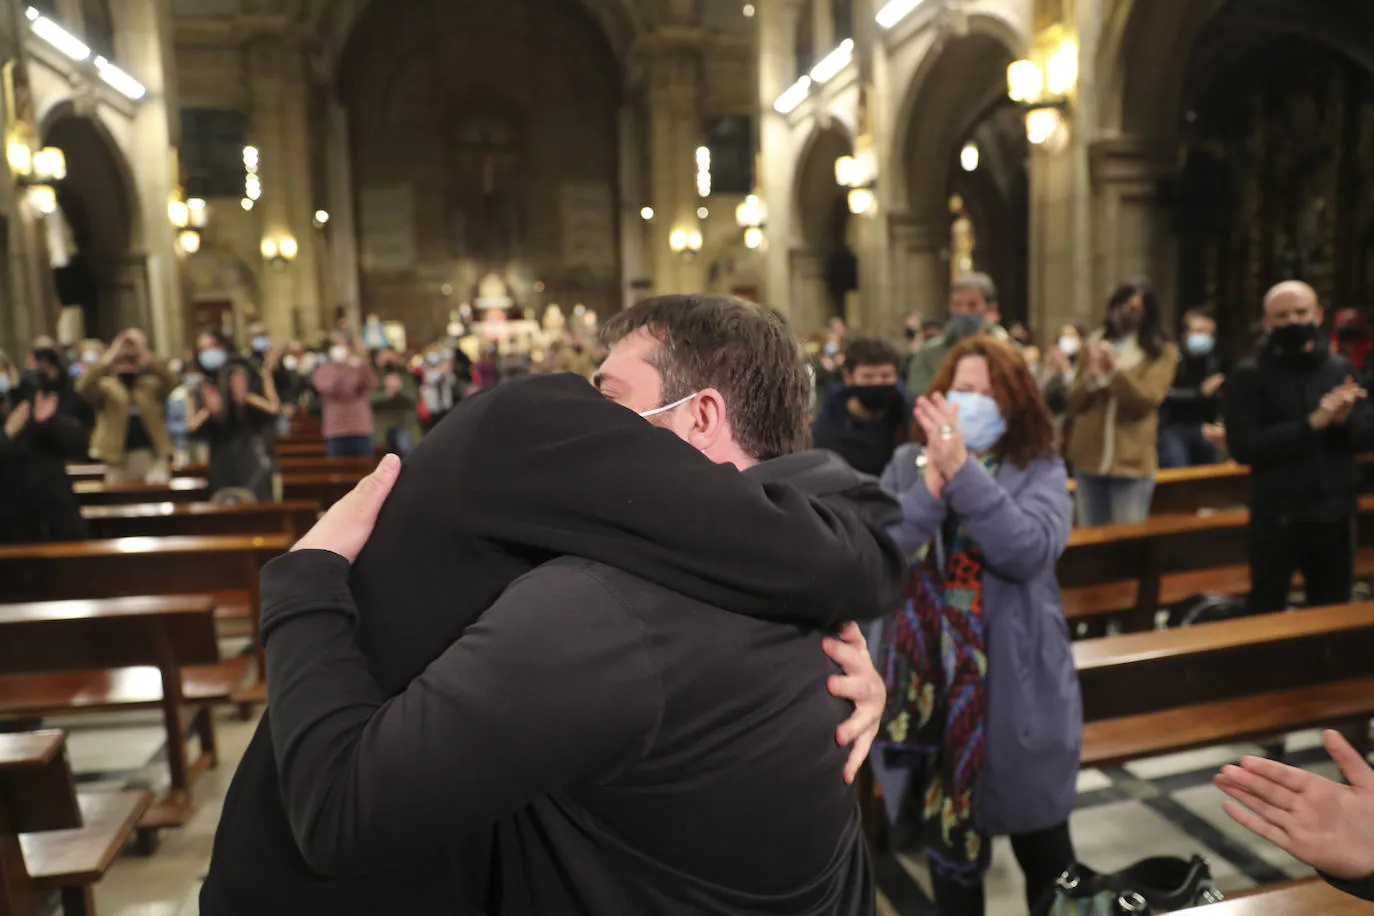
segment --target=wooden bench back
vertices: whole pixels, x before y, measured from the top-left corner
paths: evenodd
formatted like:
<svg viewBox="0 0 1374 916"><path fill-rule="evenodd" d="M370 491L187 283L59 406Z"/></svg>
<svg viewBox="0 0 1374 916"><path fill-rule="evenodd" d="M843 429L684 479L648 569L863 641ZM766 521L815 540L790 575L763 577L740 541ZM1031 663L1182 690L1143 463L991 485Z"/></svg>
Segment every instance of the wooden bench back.
<svg viewBox="0 0 1374 916"><path fill-rule="evenodd" d="M153 537L222 535L283 534L293 541L303 535L317 520L320 509L318 502L297 500L279 503L220 505L206 502L178 504L169 502L120 506L86 506L81 510L94 538Z"/></svg>
<svg viewBox="0 0 1374 916"><path fill-rule="evenodd" d="M219 659L212 597L189 595L90 600L77 600L0 605L0 674L32 674L80 670L98 670L140 666L182 666L215 664Z"/></svg>
<svg viewBox="0 0 1374 916"><path fill-rule="evenodd" d="M98 481L78 481L73 483L73 490L82 505L121 505L169 501L180 503L209 500L210 494L207 480L200 478L177 478L165 484L128 483L124 484L108 484Z"/></svg>
<svg viewBox="0 0 1374 916"><path fill-rule="evenodd" d="M1077 642L1073 648L1083 694L1085 720L1089 722L1374 675L1374 603L1360 603L1235 619L1161 631L1129 634Z"/></svg>
<svg viewBox="0 0 1374 916"><path fill-rule="evenodd" d="M95 597L124 597L146 595L199 594L224 590L247 590L256 598L259 570L268 560L288 550L289 540L283 535L131 538L100 541L0 546L0 596L7 601L39 601Z"/></svg>

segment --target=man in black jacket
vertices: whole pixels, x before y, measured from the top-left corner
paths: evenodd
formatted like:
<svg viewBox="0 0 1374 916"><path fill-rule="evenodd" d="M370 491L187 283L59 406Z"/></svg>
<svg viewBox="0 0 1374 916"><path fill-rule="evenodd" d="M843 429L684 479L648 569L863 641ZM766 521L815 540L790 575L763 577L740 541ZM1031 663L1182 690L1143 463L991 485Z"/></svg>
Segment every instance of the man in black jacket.
<svg viewBox="0 0 1374 916"><path fill-rule="evenodd" d="M1361 476L1356 455L1374 445L1374 415L1347 359L1331 353L1320 328L1323 313L1312 287L1290 280L1273 288L1265 298L1264 312L1265 340L1258 356L1237 368L1227 380L1223 402L1227 439L1233 458L1251 466L1250 528L1251 610L1257 614L1285 609L1294 569L1302 570L1309 607L1350 601L1355 550L1354 523Z"/></svg>
<svg viewBox="0 0 1374 916"><path fill-rule="evenodd" d="M820 412L811 430L815 447L833 452L856 470L876 477L882 474L898 446L906 442L912 419L913 399L899 380L898 369L900 358L896 350L886 342L869 338L851 339L844 350L843 383L822 394Z"/></svg>
<svg viewBox="0 0 1374 916"><path fill-rule="evenodd" d="M1220 409L1219 393L1225 380L1225 370L1220 355L1216 351L1216 322L1208 313L1194 310L1187 313L1184 319L1185 332L1182 351L1174 381L1162 406L1158 439L1159 463L1160 468L1178 468L1217 463L1219 450L1214 442Z"/></svg>
<svg viewBox="0 0 1374 916"><path fill-rule="evenodd" d="M674 435L655 429L570 375L516 381L463 403L413 453L347 583L361 613L356 633L346 619L325 613L305 615L299 623L341 628L309 650L316 663L365 658L369 701L356 706L356 695L329 686L328 703L346 698L345 737L359 751L334 757L336 765L359 759L368 720L386 697L435 682L424 670L446 651L465 652L484 644L483 659L499 659L475 621L509 585L543 561L562 555L607 561L643 580L699 601L741 613L737 626L758 625L767 614L828 623L895 601L903 564L876 521L866 521L844 503L875 497L867 490L809 499L789 487L709 461ZM540 884L533 874L510 871L529 862L516 852L537 846L568 805L549 793L523 798L532 767L572 765L608 730L593 727L573 737L545 724L513 718L514 706L552 671L530 653L533 671L516 672L480 695L488 723L538 743L534 752L512 756L476 735L480 722L463 726L479 766L495 765L511 784L493 787L464 772L444 771L444 791L476 791L481 809L444 807L427 782L397 810L405 822L417 796L428 813L445 812L442 827L415 820L398 835L369 807L364 823L308 826L314 817L339 816L338 771L307 752L320 733L301 727L279 689L299 700L315 662L272 672L273 705L243 760L228 797L200 907L207 916L235 913L521 912L519 895ZM584 636L611 633L618 618L576 614L568 593L541 604L531 635L576 648ZM641 713L649 692L637 689L629 696L604 697L567 711L568 722L590 707ZM267 639L279 661L297 622L291 619ZM599 588L588 572L562 570L577 592ZM581 673L561 679L570 698L596 679ZM722 701L717 714L739 713L743 725L759 714ZM587 653L582 662L614 669L618 656ZM332 572L325 556L322 569L305 570L301 580ZM732 657L749 643L741 636L726 654ZM683 613L684 623L706 612L696 607ZM845 725L838 737L848 743L855 725ZM846 677L834 685L843 693L854 685ZM370 779L358 789L385 789ZM291 561L321 562L308 553ZM402 709L405 694L386 706ZM508 632L496 647L514 644Z"/></svg>

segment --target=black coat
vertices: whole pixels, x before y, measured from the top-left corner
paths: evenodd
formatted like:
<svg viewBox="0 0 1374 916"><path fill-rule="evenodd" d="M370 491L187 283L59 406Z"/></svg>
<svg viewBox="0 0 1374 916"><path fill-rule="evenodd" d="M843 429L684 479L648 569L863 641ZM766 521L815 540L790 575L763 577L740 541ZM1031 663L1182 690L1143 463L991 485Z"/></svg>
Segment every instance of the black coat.
<svg viewBox="0 0 1374 916"><path fill-rule="evenodd" d="M67 462L85 457L86 433L79 420L59 409L55 416L43 423L34 422L32 417L13 440L4 434L4 421L19 403L0 398L0 543L23 543L81 540L89 536L66 467Z"/></svg>
<svg viewBox="0 0 1374 916"><path fill-rule="evenodd" d="M1374 447L1374 409L1367 401L1358 404L1347 422L1314 432L1308 420L1318 407L1323 396L1356 373L1352 364L1343 357L1325 352L1326 340L1318 340L1318 354L1307 362L1285 359L1267 348L1232 371L1223 390L1224 416L1230 452L1237 462L1251 466L1251 512L1256 522L1333 521L1355 515L1362 481L1357 455Z"/></svg>
<svg viewBox="0 0 1374 916"><path fill-rule="evenodd" d="M1215 352L1202 356L1194 356L1184 352L1180 358L1173 383L1161 409L1161 425L1173 423L1197 426L1216 422L1221 408L1220 393L1208 397L1202 394L1201 387L1204 381L1212 376L1225 373L1224 365L1219 355Z"/></svg>
<svg viewBox="0 0 1374 916"><path fill-rule="evenodd" d="M372 677L387 696L400 692L458 639L512 583L552 557L567 555L602 561L700 602L761 619L784 609L789 618L824 625L898 605L906 562L884 531L901 513L871 482L837 498L810 498L793 488L711 463L680 440L600 396L583 378L560 374L516 380L464 401L413 451L350 578L350 589L360 611L357 640ZM200 905L205 916L297 914L471 914L490 898L497 829L453 840L402 872L326 880L307 865L293 833L279 786L269 710L251 741L228 792ZM565 609L549 607L551 627Z"/></svg>

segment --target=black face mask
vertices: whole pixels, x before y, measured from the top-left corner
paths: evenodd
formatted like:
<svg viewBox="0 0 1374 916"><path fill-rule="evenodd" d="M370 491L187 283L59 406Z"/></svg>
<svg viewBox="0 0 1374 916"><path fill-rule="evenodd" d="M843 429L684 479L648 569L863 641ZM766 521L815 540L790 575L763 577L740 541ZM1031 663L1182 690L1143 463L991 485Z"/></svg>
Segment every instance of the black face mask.
<svg viewBox="0 0 1374 916"><path fill-rule="evenodd" d="M1299 360L1311 360L1317 353L1316 344L1319 332L1317 325L1308 323L1282 325L1272 329L1269 333L1268 341L1270 349L1277 355L1285 358Z"/></svg>
<svg viewBox="0 0 1374 916"><path fill-rule="evenodd" d="M851 397L857 398L862 406L870 412L883 412L898 400L898 393L895 385L874 385L872 386L850 386L848 390Z"/></svg>
<svg viewBox="0 0 1374 916"><path fill-rule="evenodd" d="M120 372L118 376L122 384L127 388L132 388L139 378L139 373L135 372Z"/></svg>
<svg viewBox="0 0 1374 916"><path fill-rule="evenodd" d="M907 327L904 331L905 338L909 341L914 341L919 336L919 332L916 328Z"/></svg>
<svg viewBox="0 0 1374 916"><path fill-rule="evenodd" d="M1336 333L1337 340L1341 343L1346 344L1354 344L1359 342L1364 338L1360 328L1356 325L1347 325L1338 329Z"/></svg>

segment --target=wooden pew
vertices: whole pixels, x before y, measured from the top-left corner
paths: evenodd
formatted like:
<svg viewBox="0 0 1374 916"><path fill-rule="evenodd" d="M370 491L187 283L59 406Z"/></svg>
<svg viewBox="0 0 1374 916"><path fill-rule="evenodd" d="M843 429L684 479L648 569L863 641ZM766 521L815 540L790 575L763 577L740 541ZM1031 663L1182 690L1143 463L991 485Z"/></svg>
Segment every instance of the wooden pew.
<svg viewBox="0 0 1374 916"><path fill-rule="evenodd" d="M1210 516L1161 516L1140 524L1074 530L1056 569L1067 616L1072 621L1101 621L1116 616L1126 633L1153 629L1156 611L1198 594L1207 592L1244 596L1250 591L1247 537L1249 518L1246 510L1235 510ZM1357 519L1357 575L1374 575L1374 494L1361 497Z"/></svg>
<svg viewBox="0 0 1374 916"><path fill-rule="evenodd" d="M319 517L319 504L308 500L290 502L224 505L209 503L155 503L120 506L86 506L81 510L94 538L244 535L255 534L283 534L292 542L307 532Z"/></svg>
<svg viewBox="0 0 1374 916"><path fill-rule="evenodd" d="M98 481L79 481L73 483L73 490L82 506L107 505L124 505L168 501L182 503L208 500L210 496L207 480L200 478L176 478L164 484L129 483L125 484L108 484Z"/></svg>
<svg viewBox="0 0 1374 916"><path fill-rule="evenodd" d="M356 473L363 475L374 469L377 463L374 458L351 458L297 457L287 456L278 459L279 468L283 474L319 474L338 473L343 474ZM96 463L68 464L68 475L75 481L86 481L103 482L106 471L106 465ZM208 465L192 463L172 468L172 478L205 478L209 472Z"/></svg>
<svg viewBox="0 0 1374 916"><path fill-rule="evenodd" d="M282 495L286 500L315 502L325 511L356 486L368 471L355 471L350 473L334 473L314 474L284 473L282 477Z"/></svg>
<svg viewBox="0 0 1374 916"><path fill-rule="evenodd" d="M58 730L0 735L0 912L22 916L35 916L49 911L49 897L59 895L65 916L89 916L95 912L92 886L102 878L151 801L151 792L140 790L78 794L66 755L64 734Z"/></svg>
<svg viewBox="0 0 1374 916"><path fill-rule="evenodd" d="M280 458L293 457L305 457L321 459L326 458L325 446L322 439L317 441L303 442L297 442L278 440L277 445L277 451Z"/></svg>
<svg viewBox="0 0 1374 916"><path fill-rule="evenodd" d="M1199 916L1370 916L1374 911L1374 904L1343 893L1320 879L1312 879L1307 881L1297 882L1278 888L1249 893L1215 904L1183 911Z"/></svg>
<svg viewBox="0 0 1374 916"><path fill-rule="evenodd" d="M215 628L214 600L206 595L173 596L61 601L0 605L0 718L30 720L55 715L154 708L162 711L171 786L167 795L151 807L139 821L141 845L149 851L157 828L184 825L192 813L191 793L200 778L218 763L212 704L228 702L248 676L248 657L221 660ZM186 744L193 735L199 739L199 756L190 758Z"/></svg>
<svg viewBox="0 0 1374 916"><path fill-rule="evenodd" d="M217 619L245 625L258 647L259 574L263 565L289 548L290 542L284 534L252 536L138 537L81 542L0 546L0 602L24 602L105 597L132 597L148 595L214 594Z"/></svg>
<svg viewBox="0 0 1374 916"><path fill-rule="evenodd" d="M1337 727L1360 747L1368 748L1368 723L1374 715L1374 603L1359 603L1242 618L1181 628L1080 641L1072 647L1084 701L1083 766L1089 767L1113 765L1136 759L1220 744L1257 740L1317 726Z"/></svg>

